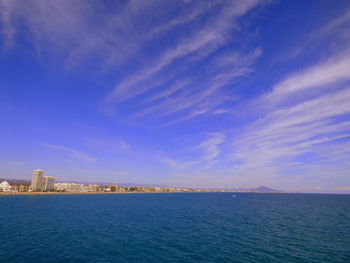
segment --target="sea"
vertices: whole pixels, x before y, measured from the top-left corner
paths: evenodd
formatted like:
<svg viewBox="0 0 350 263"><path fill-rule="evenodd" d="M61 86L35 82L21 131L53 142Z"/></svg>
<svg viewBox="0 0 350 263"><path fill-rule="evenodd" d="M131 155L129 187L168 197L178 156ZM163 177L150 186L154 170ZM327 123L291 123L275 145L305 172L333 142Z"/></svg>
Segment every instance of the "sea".
<svg viewBox="0 0 350 263"><path fill-rule="evenodd" d="M243 193L140 193L136 194L98 194L62 195L0 196L0 262L216 262L220 263L227 262L333 262L350 262L350 195L314 194L265 194Z"/></svg>

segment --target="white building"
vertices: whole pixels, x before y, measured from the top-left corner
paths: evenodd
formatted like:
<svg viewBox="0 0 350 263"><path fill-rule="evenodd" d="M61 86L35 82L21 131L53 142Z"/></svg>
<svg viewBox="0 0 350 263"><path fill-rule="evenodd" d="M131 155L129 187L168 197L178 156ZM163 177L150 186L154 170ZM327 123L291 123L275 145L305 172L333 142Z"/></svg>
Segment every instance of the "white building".
<svg viewBox="0 0 350 263"><path fill-rule="evenodd" d="M56 190L58 191L75 192L88 192L89 190L88 186L82 185L84 184L70 183L55 183L54 185Z"/></svg>
<svg viewBox="0 0 350 263"><path fill-rule="evenodd" d="M40 191L42 190L43 178L43 171L38 169L33 171L32 179L30 189L32 191Z"/></svg>
<svg viewBox="0 0 350 263"><path fill-rule="evenodd" d="M54 190L55 186L55 177L49 176L43 176L42 181L42 190L45 191L49 191Z"/></svg>
<svg viewBox="0 0 350 263"><path fill-rule="evenodd" d="M101 186L94 184L96 185L90 184L88 186L88 191L91 192L95 192L99 191L100 187Z"/></svg>
<svg viewBox="0 0 350 263"><path fill-rule="evenodd" d="M0 183L0 191L5 192L10 192L11 190L11 185L6 181L2 181L4 182Z"/></svg>
<svg viewBox="0 0 350 263"><path fill-rule="evenodd" d="M47 176L43 176L43 171L38 169L33 171L32 179L30 189L30 191L34 192L37 191L49 191L54 190L55 178L56 177Z"/></svg>

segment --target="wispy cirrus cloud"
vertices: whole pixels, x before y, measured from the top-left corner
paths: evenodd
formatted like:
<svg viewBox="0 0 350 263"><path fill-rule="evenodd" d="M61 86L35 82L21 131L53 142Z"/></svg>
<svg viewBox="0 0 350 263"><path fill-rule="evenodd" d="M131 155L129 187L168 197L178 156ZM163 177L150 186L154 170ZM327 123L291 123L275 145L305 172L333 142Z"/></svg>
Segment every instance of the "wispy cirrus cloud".
<svg viewBox="0 0 350 263"><path fill-rule="evenodd" d="M229 31L239 30L239 19L261 3L257 1L247 1L244 3L233 2L229 4L222 4L217 15L212 16L191 35L178 38L177 43L169 48L165 49L156 60L118 84L115 89L108 97L108 102L129 100L143 94L152 93L148 99L146 95L146 102L158 101L155 103L141 106L135 116L146 115L155 116L154 112L161 113L162 115L182 112L182 116L178 121L189 119L188 116L194 117L213 110L213 107L204 107L208 110L203 109L203 99L205 104L211 103L209 96L222 88L233 80L242 76L252 71L252 65L261 53L261 49L257 49L247 54L235 52L223 52L221 56L213 58L209 56L235 39L226 35ZM202 62L207 63L206 70L206 74L193 75L189 78L183 69L191 69L194 67L203 67ZM221 100L213 103L217 105L224 102L227 98L221 96ZM182 63L182 66L175 69L173 65ZM170 78L164 78L163 74L169 74ZM192 112L186 113L187 109ZM157 80L161 80L160 84Z"/></svg>
<svg viewBox="0 0 350 263"><path fill-rule="evenodd" d="M268 184L272 186L287 185L291 189L301 189L304 183L310 189L338 188L342 185L349 185L350 83L350 66L349 33L350 17L348 9L337 6L325 16L312 16L312 21L303 28L288 24L278 25L263 18L255 23L258 12L273 1L172 1L153 0L147 1L102 1L66 0L36 1L4 0L0 2L1 43L7 52L14 52L17 42L23 55L33 46L42 61L61 66L64 70L99 79L95 83L86 85L89 89L88 96L77 96L77 104L67 106L66 112L80 113L72 116L90 116L77 121L92 127L91 133L98 133L86 139L86 147L108 165L114 168L116 157L133 157L120 162L131 170L138 170L127 162L134 162L138 151L145 151L136 162L144 164L137 173L144 174L144 168L152 165L143 159L156 149L164 149L164 153L151 160L163 167L165 162L180 178L191 177L187 182L201 181L213 185L231 185ZM72 159L88 163L95 161L95 157L71 147L40 143L44 147L57 151ZM34 90L57 103L61 98L53 98L55 93ZM279 21L285 20L274 10L265 12ZM49 105L48 115L57 112ZM22 94L21 86L12 96ZM334 176L337 176L338 185L332 185ZM61 87L67 94L71 94L67 87ZM82 93L85 84L76 88ZM128 140L118 139L117 132ZM326 12L324 3L319 11ZM335 19L328 21L333 11ZM65 125L69 122L59 120Z"/></svg>
<svg viewBox="0 0 350 263"><path fill-rule="evenodd" d="M127 108L127 114L134 117L143 116L161 119L155 112L166 114L179 114L176 118L169 117L167 122L178 123L216 110L216 106L226 101L225 93L222 89L234 80L251 72L255 61L261 53L261 49L247 48L242 44L238 46L241 51L232 51L226 47L236 41L236 34L242 34L241 20L250 12L266 2L262 0L205 2L145 1L110 2L106 11L106 5L98 2L74 1L25 1L13 1L3 1L0 13L4 39L11 44L22 31L27 31L26 37L36 48L39 54L49 55L61 61L68 68L84 68L92 62L90 69L100 70L104 69L109 74L117 69L116 85L108 95L102 107L105 112L113 112L113 109ZM155 52L152 47L165 35L174 35L174 41L163 40L161 48ZM216 101L211 101L210 97L216 93L223 93L222 97L215 95ZM189 76L188 70L199 72ZM135 107L128 107L131 99ZM143 99L137 99L141 94ZM213 8L217 12L210 12Z"/></svg>
<svg viewBox="0 0 350 263"><path fill-rule="evenodd" d="M262 177L266 176L273 180L281 180L290 184L290 188L302 188L307 177L309 181L308 185L322 183L329 186L334 182L333 178L348 183L350 165L349 161L350 153L349 149L350 125L348 118L350 114L350 49L335 49L334 51L324 59L286 77L272 87L271 91L255 99L248 107L252 112L256 111L259 119L245 127L243 136L238 136L233 145L235 149L233 159L237 164L233 170L236 174L248 175L257 169ZM344 25L350 22L347 12L345 15L338 17L327 23L310 36L310 40L319 37L330 37L344 32Z"/></svg>
<svg viewBox="0 0 350 263"><path fill-rule="evenodd" d="M22 162L17 162L13 164L18 167L25 165L24 164L26 163Z"/></svg>
<svg viewBox="0 0 350 263"><path fill-rule="evenodd" d="M344 7L333 19L329 20L321 26L304 36L303 43L297 46L292 55L304 55L311 50L315 50L320 47L325 51L329 49L334 52L335 48L339 50L348 48L348 42L350 39L350 33L348 29L350 25L350 17L349 6L347 2ZM323 45L329 41L331 41L331 45L327 46Z"/></svg>
<svg viewBox="0 0 350 263"><path fill-rule="evenodd" d="M156 100L156 103L140 109L136 114L137 117L150 115L158 117L164 117L173 114L180 113L180 116L175 118L171 121L167 121L167 125L171 125L188 120L201 115L227 113L221 106L224 102L236 100L238 98L227 94L221 89L233 81L252 72L253 70L253 65L256 60L262 53L261 49L257 48L248 54L242 54L234 52L225 53L216 57L207 64L207 74L196 77L192 76L192 80L187 78L183 79L178 79L170 88L158 93L151 97L152 100Z"/></svg>
<svg viewBox="0 0 350 263"><path fill-rule="evenodd" d="M105 138L87 138L86 141L86 145L94 148L103 150L107 152L114 153L120 152L129 151L132 149L131 145L124 140L120 138L107 139Z"/></svg>
<svg viewBox="0 0 350 263"><path fill-rule="evenodd" d="M232 146L235 150L232 157L236 165L231 169L235 174L243 177L258 172L261 178L272 180L282 180L289 183L291 188L300 188L307 177L313 184L317 181L331 185L333 176L337 176L339 181L344 180L349 176L350 160L350 124L346 117L350 115L350 88L349 84L350 76L349 53L345 52L341 56L337 54L332 58L314 65L309 68L294 74L274 86L271 92L255 100L253 105L263 110L259 119L245 128L243 135L237 137Z"/></svg>
<svg viewBox="0 0 350 263"><path fill-rule="evenodd" d="M289 77L276 85L272 90L272 91L264 96L268 103L281 103L286 100L290 100L290 97L294 95L300 96L300 94L308 95L305 93L316 89L317 93L320 93L324 89L328 89L332 88L331 84L335 85L340 82L350 80L350 55L348 50L339 54L324 62L322 62L303 71Z"/></svg>
<svg viewBox="0 0 350 263"><path fill-rule="evenodd" d="M94 162L98 159L94 157L93 157L88 154L77 150L72 148L56 145L52 144L42 143L38 142L39 145L47 147L51 149L62 151L68 154L69 157L76 160L90 163L90 162Z"/></svg>
<svg viewBox="0 0 350 263"><path fill-rule="evenodd" d="M147 1L147 3L137 3L134 1L129 1L126 5L110 4L111 13L107 14L103 4L96 2L89 2L78 0L73 2L65 0L61 1L40 1L30 0L25 2L16 0L10 1L1 1L2 7L0 10L4 38L7 43L13 43L17 36L24 30L28 32L27 36L29 41L35 46L39 54L51 55L58 60L63 57L63 64L69 68L76 67L81 68L82 64L92 60L97 61L99 68L110 67L116 67L125 60L132 51L137 51L138 47L131 43L138 43L136 34L130 34L130 32L136 32L132 28L132 21L128 19L130 15L137 15L146 7L152 5L152 1Z"/></svg>
<svg viewBox="0 0 350 263"><path fill-rule="evenodd" d="M186 161L180 161L172 159L167 156L162 152L163 158L163 162L167 164L173 168L178 172L183 172L188 173L194 169L199 170L207 169L211 167L216 163L219 156L221 152L221 146L225 140L225 134L218 132L214 133L209 133L205 136L209 137L200 143L189 148L188 150L197 152L197 157L191 159Z"/></svg>
<svg viewBox="0 0 350 263"><path fill-rule="evenodd" d="M225 135L222 133L210 133L209 136L211 137L198 145L194 147L194 149L198 149L203 151L204 155L203 153L202 160L205 161L210 161L218 157L220 153L219 145L223 143L225 139Z"/></svg>
<svg viewBox="0 0 350 263"><path fill-rule="evenodd" d="M195 181L202 180L214 185L231 185L250 186L252 181L257 185L265 183L277 188L283 185L286 190L301 191L315 191L340 190L339 184L348 185L350 176L350 123L348 119L350 115L350 88L349 79L347 63L349 56L345 56L346 52L341 56L337 53L330 59L320 62L293 74L274 85L270 93L264 94L245 106L236 110L241 112L250 110L258 118L242 127L227 131L225 136L231 140L231 157L227 162L223 156L215 170L186 169L182 171L185 177ZM174 177L174 181L180 183L185 179ZM245 116L249 116L249 112L244 112ZM211 152L215 155L215 150Z"/></svg>

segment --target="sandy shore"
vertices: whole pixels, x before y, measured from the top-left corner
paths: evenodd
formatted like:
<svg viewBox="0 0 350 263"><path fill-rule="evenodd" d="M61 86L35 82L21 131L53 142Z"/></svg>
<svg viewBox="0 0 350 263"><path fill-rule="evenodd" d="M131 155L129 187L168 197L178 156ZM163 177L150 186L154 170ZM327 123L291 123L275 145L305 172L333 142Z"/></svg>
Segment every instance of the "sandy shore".
<svg viewBox="0 0 350 263"><path fill-rule="evenodd" d="M144 193L152 193L150 192L0 192L0 196L19 195L72 195L91 194L125 194Z"/></svg>
<svg viewBox="0 0 350 263"><path fill-rule="evenodd" d="M145 193L149 194L160 193L164 194L169 193L204 193L217 192L215 191L195 191L191 192L0 192L0 196L4 196L23 195L72 195L91 194L138 194Z"/></svg>

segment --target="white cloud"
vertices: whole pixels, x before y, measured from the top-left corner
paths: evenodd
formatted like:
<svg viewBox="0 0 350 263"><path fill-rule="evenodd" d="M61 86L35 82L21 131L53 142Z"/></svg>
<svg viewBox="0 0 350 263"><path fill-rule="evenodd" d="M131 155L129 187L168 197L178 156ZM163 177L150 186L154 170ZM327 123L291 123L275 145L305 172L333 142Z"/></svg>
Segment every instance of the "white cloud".
<svg viewBox="0 0 350 263"><path fill-rule="evenodd" d="M13 1L9 0L5 0L0 2L0 13L0 21L3 26L2 29L2 33L4 37L4 44L5 48L9 48L12 44L15 33L15 27L11 22L13 18L15 5L14 5Z"/></svg>
<svg viewBox="0 0 350 263"><path fill-rule="evenodd" d="M178 170L185 170L193 166L198 164L200 162L198 161L193 161L183 162L177 161L165 156L162 161L166 164Z"/></svg>
<svg viewBox="0 0 350 263"><path fill-rule="evenodd" d="M342 56L336 55L332 59L295 74L275 85L270 93L255 100L254 105L261 109L260 118L253 123L246 126L241 135L237 136L232 146L234 149L233 160L236 164L230 171L243 181L250 180L258 180L262 178L268 183L289 185L290 189L302 188L302 184L326 184L332 185L332 178L337 177L338 181L345 180L349 181L350 159L349 141L350 137L350 122L341 117L350 115L350 88L344 80L350 79L350 56ZM317 91L306 97L305 93L311 88Z"/></svg>
<svg viewBox="0 0 350 263"><path fill-rule="evenodd" d="M199 152L199 156L190 160L184 161L178 161L170 158L163 153L162 152L163 159L162 157L164 163L175 169L177 173L193 174L193 170L200 171L206 170L210 168L217 163L217 159L221 152L220 146L225 140L225 135L222 133L208 133L209 138L198 144L190 148L190 150L194 150Z"/></svg>
<svg viewBox="0 0 350 263"><path fill-rule="evenodd" d="M100 109L107 113L113 113L115 107L120 107L120 104L145 92L150 92L149 96L136 103L135 112L127 113L134 116L146 115L152 118L160 116L153 113L171 114L181 112L177 122L205 114L202 104L204 100L208 114L215 110L215 106L225 101L227 97L214 95L218 98L210 107L207 103L215 93L233 80L252 72L252 65L261 53L261 49L254 49L239 53L231 51L225 52L220 59L214 59L214 63L210 62L212 54L220 48L235 40L235 33L241 30L240 22L245 15L266 1L250 0L246 1L186 2L166 4L162 1L129 1L121 3L110 4L107 12L103 3L79 0L72 2L67 0L57 1L27 1L14 0L1 2L0 15L4 38L10 44L16 37L16 33L28 32L18 37L26 37L43 57L50 57L51 61L60 61L68 68L90 68L92 72L117 68L121 75L115 78L119 80ZM167 43L155 53L143 51L156 43L162 35L176 32L176 41ZM186 73L200 63L209 63L210 68L206 73L196 76L186 77ZM177 34L179 27L187 29L182 33ZM153 101L158 101L159 107L153 107ZM125 63L130 70L124 71ZM85 67L86 63L91 62L89 67ZM213 7L217 12L210 12ZM131 68L128 61L133 61ZM181 62L181 66L173 66Z"/></svg>
<svg viewBox="0 0 350 263"><path fill-rule="evenodd" d="M15 166L19 166L17 167L22 166L24 165L24 162L17 162L16 161Z"/></svg>
<svg viewBox="0 0 350 263"><path fill-rule="evenodd" d="M108 138L86 138L86 144L87 146L102 150L107 152L114 153L120 152L129 151L132 149L131 145L130 145L124 140L120 138L112 138L106 139Z"/></svg>
<svg viewBox="0 0 350 263"><path fill-rule="evenodd" d="M127 151L131 149L131 146L124 141L125 140L120 139L118 141L117 139L117 144L118 148L120 148L125 151Z"/></svg>
<svg viewBox="0 0 350 263"><path fill-rule="evenodd" d="M148 115L160 117L168 116L172 114L182 113L180 117L166 123L166 125L173 125L202 115L217 114L221 112L228 112L222 108L219 112L218 107L226 101L236 100L238 97L228 96L225 92L221 92L222 88L234 80L246 75L253 71L252 65L261 54L261 49L256 49L248 54L240 54L235 52L226 53L217 57L207 65L208 70L207 74L191 81L187 78L178 80L168 88L150 98L163 99L158 101L155 105L150 106L146 108L142 108L134 115L137 117Z"/></svg>
<svg viewBox="0 0 350 263"><path fill-rule="evenodd" d="M43 143L38 143L38 144L49 148L59 150L68 153L69 157L83 162L95 162L97 159L93 157L86 153L79 151L75 149L61 146L51 144Z"/></svg>
<svg viewBox="0 0 350 263"><path fill-rule="evenodd" d="M229 42L234 40L234 36L226 36L227 32L234 29L239 31L238 20L262 2L259 1L245 1L244 3L234 2L222 6L219 13L212 17L192 34L179 37L177 43L161 52L158 58L147 64L134 74L129 76L123 81L118 83L113 92L107 97L107 104L113 105L114 101L122 102L134 98L139 95L149 92L154 93L146 99L137 110L135 116L139 117L145 115L154 117L167 115L180 112L183 116L179 119L186 120L206 112L200 104L205 100L211 101L214 93L235 79L243 76L252 71L252 65L261 53L261 49L255 49L248 53L227 52L209 64L207 68L208 72L190 78L185 75L186 71L208 59L211 54ZM208 113L212 111L215 105L222 103L228 98L223 96L208 109ZM181 66L174 69L172 65L180 62ZM159 101L154 105L143 105L155 101ZM187 110L191 111L188 115Z"/></svg>
<svg viewBox="0 0 350 263"><path fill-rule="evenodd" d="M64 59L64 64L68 67L81 67L87 61L92 59L97 62L97 66L94 70L104 68L119 66L131 54L139 50L142 38L138 38L138 33L133 26L133 19L152 5L154 1L141 2L139 1L131 1L114 7L110 6L110 13L106 13L105 8L102 3L96 2L88 2L81 0L71 1L63 0L59 1L55 0L51 1L34 1L6 0L1 2L2 6L0 10L1 20L4 31L4 36L7 42L11 43L17 30L18 34L24 28L27 32L28 40L33 43L39 53L50 54L56 59L60 58Z"/></svg>
<svg viewBox="0 0 350 263"><path fill-rule="evenodd" d="M219 145L223 143L225 139L225 135L221 133L210 133L210 138L205 141L194 147L194 149L199 149L203 151L204 153L202 157L203 162L204 161L210 161L214 159L219 156L220 152L220 150Z"/></svg>
<svg viewBox="0 0 350 263"><path fill-rule="evenodd" d="M319 92L323 89L328 88L330 84L335 84L342 81L350 79L350 52L346 52L346 53L338 55L329 60L330 61L323 62L305 70L297 73L291 76L274 86L271 92L265 95L264 99L266 99L268 103L277 103L286 100L290 99L289 97L297 93L300 97L300 93L307 91L311 89L317 89L317 92Z"/></svg>

